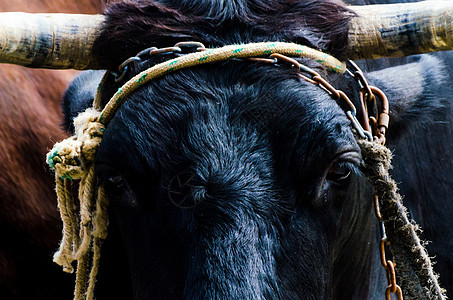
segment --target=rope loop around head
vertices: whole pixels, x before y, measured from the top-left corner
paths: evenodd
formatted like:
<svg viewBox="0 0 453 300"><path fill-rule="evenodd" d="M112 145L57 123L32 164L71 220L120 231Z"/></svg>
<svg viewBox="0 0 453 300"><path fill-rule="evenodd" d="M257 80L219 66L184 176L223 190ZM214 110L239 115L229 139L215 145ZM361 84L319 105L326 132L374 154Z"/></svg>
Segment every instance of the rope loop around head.
<svg viewBox="0 0 453 300"><path fill-rule="evenodd" d="M259 43L254 43L235 45L230 45L218 48L208 49L204 51L192 53L163 62L152 67L138 74L125 83L112 97L102 110L100 120L104 125L108 123L122 104L125 98L131 93L148 82L164 75L178 70L204 64L234 59L267 56L276 53L297 57L303 57L312 59L332 72L343 73L346 71L346 65L334 57L315 49L306 46L285 42L263 42Z"/></svg>

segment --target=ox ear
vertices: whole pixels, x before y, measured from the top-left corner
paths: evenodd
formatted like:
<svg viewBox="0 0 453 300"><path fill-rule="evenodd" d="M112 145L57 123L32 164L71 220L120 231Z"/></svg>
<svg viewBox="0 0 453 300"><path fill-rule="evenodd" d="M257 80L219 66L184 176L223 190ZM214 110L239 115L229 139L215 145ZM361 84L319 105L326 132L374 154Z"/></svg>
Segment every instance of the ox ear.
<svg viewBox="0 0 453 300"><path fill-rule="evenodd" d="M447 86L448 74L442 66L443 64L438 58L428 55L423 55L418 58L418 61L408 64L391 67L381 70L368 73L370 83L382 89L389 99L390 105L390 122L387 137L389 143L393 143L405 133L416 131L421 129L432 123L441 122L444 118L448 103L452 93L451 87Z"/></svg>
<svg viewBox="0 0 453 300"><path fill-rule="evenodd" d="M69 132L74 133L73 119L81 112L92 106L97 89L105 71L93 71L85 71L79 74L70 84L63 97L64 129Z"/></svg>

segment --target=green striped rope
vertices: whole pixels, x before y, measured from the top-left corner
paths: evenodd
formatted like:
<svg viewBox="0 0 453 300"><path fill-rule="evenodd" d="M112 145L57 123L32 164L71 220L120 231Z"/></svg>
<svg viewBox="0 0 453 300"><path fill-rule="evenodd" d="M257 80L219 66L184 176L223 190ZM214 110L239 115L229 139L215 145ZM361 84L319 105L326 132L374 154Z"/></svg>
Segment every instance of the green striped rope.
<svg viewBox="0 0 453 300"><path fill-rule="evenodd" d="M255 43L239 45L231 45L189 54L158 64L138 74L125 83L112 97L101 112L99 121L106 126L122 104L125 98L138 88L151 80L177 70L203 64L237 58L246 58L264 56L276 53L290 56L311 58L328 68L331 71L342 73L346 72L346 67L344 63L333 57L320 51L305 46L292 43L278 42L265 42L261 43ZM95 103L100 103L100 99L95 99ZM96 98L100 97L101 93L97 93Z"/></svg>

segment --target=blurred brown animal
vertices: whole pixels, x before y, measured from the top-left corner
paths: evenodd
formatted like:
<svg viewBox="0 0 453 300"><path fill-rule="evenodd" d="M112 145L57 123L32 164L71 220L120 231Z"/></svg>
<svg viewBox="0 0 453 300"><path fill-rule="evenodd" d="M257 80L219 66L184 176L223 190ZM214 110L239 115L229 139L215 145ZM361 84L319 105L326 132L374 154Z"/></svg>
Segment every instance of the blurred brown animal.
<svg viewBox="0 0 453 300"><path fill-rule="evenodd" d="M52 262L52 254L57 249L61 231L61 226L56 205L56 199L53 187L53 175L45 166L45 155L55 142L66 136L60 126L62 118L60 104L63 92L75 73L74 71L65 71L33 70L11 65L0 65L0 72L0 288L0 299L10 300L29 299L72 299L73 281L72 276L64 274L59 267ZM74 1L52 0L18 0L12 1L0 0L0 11L83 13L98 13L103 11L106 0L82 0Z"/></svg>

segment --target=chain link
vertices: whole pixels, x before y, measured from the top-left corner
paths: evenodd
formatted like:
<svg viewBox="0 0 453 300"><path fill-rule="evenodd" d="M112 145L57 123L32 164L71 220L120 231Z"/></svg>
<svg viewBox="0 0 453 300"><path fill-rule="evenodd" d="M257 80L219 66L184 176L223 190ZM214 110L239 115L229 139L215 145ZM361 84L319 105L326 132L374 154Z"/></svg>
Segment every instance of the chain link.
<svg viewBox="0 0 453 300"><path fill-rule="evenodd" d="M180 42L174 45L174 47L182 49L186 50L185 51L181 51L181 54L185 54L194 52L198 52L205 51L206 49L205 45L199 42L191 41L187 42Z"/></svg>
<svg viewBox="0 0 453 300"><path fill-rule="evenodd" d="M385 300L391 300L391 293L395 293L398 300L403 300L402 291L400 287L396 282L396 276L394 266L395 268L395 263L390 260L387 260L386 252L385 247L391 244L387 239L379 204L379 199L376 193L374 195L374 199L375 215L379 222L381 234L381 238L379 246L381 264L386 271L387 275L388 285L385 291Z"/></svg>

